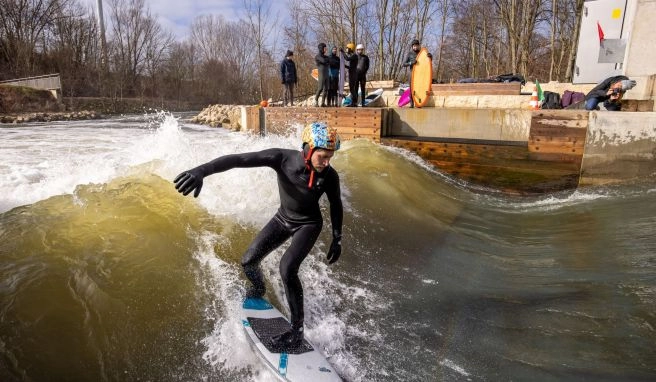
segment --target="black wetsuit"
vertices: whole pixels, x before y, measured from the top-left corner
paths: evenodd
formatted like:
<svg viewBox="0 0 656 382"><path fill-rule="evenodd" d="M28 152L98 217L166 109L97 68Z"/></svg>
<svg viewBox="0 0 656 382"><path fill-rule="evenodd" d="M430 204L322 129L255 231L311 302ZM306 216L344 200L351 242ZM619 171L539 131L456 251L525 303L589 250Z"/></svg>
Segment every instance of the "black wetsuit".
<svg viewBox="0 0 656 382"><path fill-rule="evenodd" d="M323 49L320 49L319 53L315 57L315 62L317 66L318 72L318 86L317 91L315 95L315 106L319 106L319 96L322 95L322 101L321 106L326 106L326 102L327 94L329 86L329 68L328 57L323 53Z"/></svg>
<svg viewBox="0 0 656 382"><path fill-rule="evenodd" d="M319 204L320 197L325 193L330 203L330 213L333 232L333 236L341 237L343 214L343 208L341 199L339 177L336 171L330 166L320 172L314 172L312 184L309 184L311 171L308 167L301 151L285 149L269 149L257 152L223 156L189 171L191 174L205 176L235 168L269 167L276 171L281 204L277 212L256 237L242 257L242 264L246 275L253 285L255 291L264 294L265 284L259 268L260 262L271 252L292 236L291 244L282 257L280 264L280 272L290 309L292 326L296 329L302 328L304 316L303 309L303 290L298 274L300 265L314 245L322 229L323 220Z"/></svg>
<svg viewBox="0 0 656 382"><path fill-rule="evenodd" d="M353 52L349 50L343 54L348 72L348 77L349 89L351 96L351 107L356 107L358 99L358 78L357 74L358 56Z"/></svg>
<svg viewBox="0 0 656 382"><path fill-rule="evenodd" d="M357 67L357 76L356 89L359 85L361 96L360 103L361 101L361 106L365 106L366 90L366 75L368 71L369 67L369 57L363 53L361 54L357 54L358 58ZM355 95L356 95L353 100L357 106L358 100L357 96L358 92L356 90Z"/></svg>

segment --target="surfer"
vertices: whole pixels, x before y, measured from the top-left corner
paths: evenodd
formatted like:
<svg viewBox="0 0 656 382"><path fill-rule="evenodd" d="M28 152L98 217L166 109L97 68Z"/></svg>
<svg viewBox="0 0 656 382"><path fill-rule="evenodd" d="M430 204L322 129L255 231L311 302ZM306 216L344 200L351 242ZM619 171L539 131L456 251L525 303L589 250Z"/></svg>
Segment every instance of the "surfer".
<svg viewBox="0 0 656 382"><path fill-rule="evenodd" d="M326 108L326 98L328 90L328 78L329 76L328 57L326 54L327 49L325 43L318 43L318 53L315 57L315 61L317 66L318 72L318 85L317 92L315 96L315 101L314 106L317 107L319 106L318 100L320 95L322 95L322 101L321 106Z"/></svg>
<svg viewBox="0 0 656 382"><path fill-rule="evenodd" d="M281 63L280 67L281 81L285 88L284 95L284 106L287 106L289 100L290 105L294 107L294 87L297 83L297 75L295 62L293 60L293 53L291 50L287 50L285 57Z"/></svg>
<svg viewBox="0 0 656 382"><path fill-rule="evenodd" d="M336 46L332 46L330 54L328 57L329 74L328 97L328 106L337 107L337 97L339 81L340 59L337 53L338 50Z"/></svg>
<svg viewBox="0 0 656 382"><path fill-rule="evenodd" d="M359 85L361 96L361 106L365 107L366 87L366 75L368 71L369 67L369 57L364 54L364 47L362 44L358 44L356 48L356 54L358 59L357 64L357 80L355 88L354 96L352 100L353 104L357 106L358 98L358 94L357 89Z"/></svg>
<svg viewBox="0 0 656 382"><path fill-rule="evenodd" d="M201 191L204 177L235 168L269 167L276 171L281 204L277 212L255 238L243 256L241 261L245 274L252 284L247 291L246 296L255 298L264 296L266 289L259 265L267 255L291 237L291 244L282 256L279 268L291 314L291 330L272 339L274 346L282 351L297 346L303 339L303 327L304 319L302 286L298 275L299 267L314 245L322 229L323 221L318 201L325 192L330 203L330 216L332 228L332 242L327 253L328 264L333 264L339 259L342 249L341 245L343 210L338 172L329 165L335 151L340 148L340 140L336 130L318 121L305 127L302 134L302 151L276 148L255 152L226 155L179 174L174 181L176 190L186 196L193 191L196 198Z"/></svg>
<svg viewBox="0 0 656 382"><path fill-rule="evenodd" d="M357 70L358 58L355 52L355 43L348 43L346 46L346 51L342 53L345 60L345 65L348 70L348 77L349 89L351 96L351 103L347 106L352 107L357 107Z"/></svg>
<svg viewBox="0 0 656 382"><path fill-rule="evenodd" d="M417 56L421 49L420 41L418 39L414 39L411 43L411 50L408 54L402 66L403 67L410 68L410 72L412 73L412 67L416 64L417 60ZM414 101L412 95L410 98L410 108L414 108ZM410 94L413 94L412 84L412 80L410 80ZM428 52L428 57L432 60L432 54Z"/></svg>

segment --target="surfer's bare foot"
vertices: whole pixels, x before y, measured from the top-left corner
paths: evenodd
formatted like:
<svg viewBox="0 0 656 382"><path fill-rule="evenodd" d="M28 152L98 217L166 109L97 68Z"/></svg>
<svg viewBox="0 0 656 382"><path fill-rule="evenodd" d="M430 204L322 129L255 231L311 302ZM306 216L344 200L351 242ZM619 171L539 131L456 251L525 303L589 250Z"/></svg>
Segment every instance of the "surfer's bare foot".
<svg viewBox="0 0 656 382"><path fill-rule="evenodd" d="M292 329L279 335L272 337L272 344L275 349L279 351L284 351L295 348L301 344L304 338L303 335L303 328L299 329Z"/></svg>

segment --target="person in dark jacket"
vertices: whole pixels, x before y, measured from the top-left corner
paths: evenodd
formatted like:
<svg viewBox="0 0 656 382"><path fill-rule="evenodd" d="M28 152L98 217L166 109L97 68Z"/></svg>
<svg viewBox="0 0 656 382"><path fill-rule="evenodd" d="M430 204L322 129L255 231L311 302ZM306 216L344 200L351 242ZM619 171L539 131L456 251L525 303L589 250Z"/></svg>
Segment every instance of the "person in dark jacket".
<svg viewBox="0 0 656 382"><path fill-rule="evenodd" d="M355 51L355 43L348 43L346 46L346 51L342 53L345 60L345 66L348 71L348 79L349 89L351 96L351 103L347 106L352 107L357 107L357 71L358 57Z"/></svg>
<svg viewBox="0 0 656 382"><path fill-rule="evenodd" d="M281 258L279 267L291 316L291 330L270 338L278 352L293 350L303 342L304 311L303 304L303 289L298 274L300 266L313 247L322 229L323 221L319 200L325 193L330 204L330 217L332 225L332 241L327 254L328 264L334 264L343 252L341 244L343 215L339 176L336 170L329 165L334 154L340 147L340 139L335 128L329 128L325 123L315 122L305 127L302 134L302 151L274 148L256 152L226 155L181 173L174 180L176 190L186 196L191 193L196 197L200 194L205 177L235 168L269 167L276 172L280 199L280 206L277 212L254 239L244 254L241 261L245 274L251 283L246 293L246 299L260 299L266 294L266 287L259 265L264 258L290 238L291 242Z"/></svg>
<svg viewBox="0 0 656 382"><path fill-rule="evenodd" d="M352 101L355 106L358 102L358 95L357 88L360 87L361 99L361 106L365 107L366 87L366 75L368 71L370 62L368 56L364 54L364 47L362 44L358 44L356 48L356 54L358 58L357 67L357 80L356 87Z"/></svg>
<svg viewBox="0 0 656 382"><path fill-rule="evenodd" d="M317 66L318 72L318 86L317 91L315 97L315 101L314 105L315 107L319 106L318 100L320 95L322 95L322 101L321 106L326 108L326 99L328 88L329 70L328 61L328 57L326 54L327 49L325 43L318 43L318 53L315 57L315 61Z"/></svg>
<svg viewBox="0 0 656 382"><path fill-rule="evenodd" d="M411 43L411 50L408 54L402 66L403 67L409 68L411 73L413 68L417 61L417 56L421 49L421 45L419 39L414 39ZM412 96L410 98L410 108L414 108L414 100ZM412 87L412 80L410 80L410 94L412 95L413 90ZM428 52L428 57L432 60L432 54Z"/></svg>
<svg viewBox="0 0 656 382"><path fill-rule="evenodd" d="M297 75L295 62L293 60L293 52L290 50L288 50L280 66L281 81L285 88L284 91L284 106L288 105L288 100L291 106L294 106L294 88L297 83Z"/></svg>
<svg viewBox="0 0 656 382"><path fill-rule="evenodd" d="M339 81L339 77L340 59L337 54L338 50L336 46L332 46L330 54L328 57L329 74L328 89L328 106L337 107L337 96Z"/></svg>
<svg viewBox="0 0 656 382"><path fill-rule="evenodd" d="M630 80L627 76L620 75L605 79L590 91L585 97L585 110L598 110L598 104L602 102L607 111L621 111L621 100L625 92L636 86L636 80Z"/></svg>

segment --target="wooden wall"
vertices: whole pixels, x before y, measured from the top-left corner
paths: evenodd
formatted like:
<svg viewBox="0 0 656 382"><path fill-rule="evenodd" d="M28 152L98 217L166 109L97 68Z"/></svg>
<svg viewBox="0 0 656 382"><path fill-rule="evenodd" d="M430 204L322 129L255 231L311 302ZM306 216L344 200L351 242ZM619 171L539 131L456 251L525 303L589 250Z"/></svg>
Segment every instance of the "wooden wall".
<svg viewBox="0 0 656 382"><path fill-rule="evenodd" d="M518 194L534 194L575 189L578 185L581 165L587 130L587 111L548 111L531 112L531 128L528 142L515 142L466 139L449 139L413 137L383 137L381 143L409 149L439 169L456 177L482 186Z"/></svg>
<svg viewBox="0 0 656 382"><path fill-rule="evenodd" d="M397 146L413 151L440 170L477 185L516 194L533 194L576 189L579 181L587 131L589 112L582 110L541 110L519 115L515 118L530 118L530 133L527 141L501 141L453 137L391 136L381 137L382 128L393 119L388 117L395 111L378 108L347 108L269 107L259 111L264 134L295 134L305 124L315 121L323 121L337 128L343 140L363 138L387 145ZM435 125L448 122L435 120Z"/></svg>
<svg viewBox="0 0 656 382"><path fill-rule="evenodd" d="M382 121L384 110L380 108L351 108L347 107L335 108L296 107L264 108L265 122L265 133L282 134L288 134L297 129L299 124L304 125L316 121L326 122L329 126L337 128L342 140L348 140L358 138L365 138L380 143Z"/></svg>

